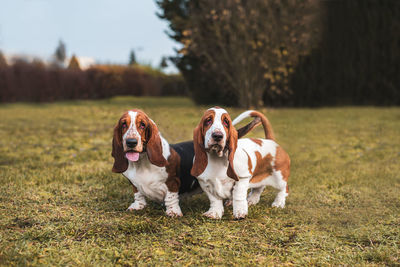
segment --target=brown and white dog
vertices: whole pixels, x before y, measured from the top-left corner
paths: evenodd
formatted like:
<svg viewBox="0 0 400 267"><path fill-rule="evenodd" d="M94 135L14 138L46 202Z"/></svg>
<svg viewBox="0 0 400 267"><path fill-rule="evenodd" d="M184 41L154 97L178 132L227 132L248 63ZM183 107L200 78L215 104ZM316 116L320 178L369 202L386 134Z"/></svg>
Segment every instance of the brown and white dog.
<svg viewBox="0 0 400 267"><path fill-rule="evenodd" d="M264 115L256 111L245 111L232 122L227 110L217 107L206 110L199 124L194 131L194 142L195 158L191 174L198 178L201 187L210 200L210 208L204 215L211 218L217 219L221 218L224 212L223 199L232 200L234 218L238 219L246 217L248 213L248 205L253 205L258 203L265 186L269 185L280 190L271 206L283 208L285 204L285 200L288 195L288 179L290 172L290 159L287 153L276 143L270 123ZM238 139L238 132L233 126L249 116L255 118L250 124L245 127L247 132L262 122L266 139L260 139L248 138ZM247 198L247 191L251 187L251 192Z"/></svg>
<svg viewBox="0 0 400 267"><path fill-rule="evenodd" d="M112 152L114 159L113 172L121 173L130 181L133 186L135 200L128 208L128 210L141 210L147 205L145 197L165 204L166 208L166 215L173 217L183 216L179 204L179 194L200 190L197 180L189 174L192 166L194 153L193 142L185 142L173 145L169 145L168 143L161 135L156 124L142 111L137 109L133 109L123 114L114 129Z"/></svg>
<svg viewBox="0 0 400 267"><path fill-rule="evenodd" d="M197 179L190 174L193 163L194 153L194 148L193 141L184 142L170 145L161 135L156 124L143 111L136 109L132 109L122 115L114 129L112 153L114 160L112 171L117 173L121 173L130 181L133 186L135 200L128 208L128 210L141 210L147 205L146 198L165 203L166 209L166 215L174 217L183 216L179 204L179 195L189 193L202 192ZM251 123L238 130L239 136L243 136L249 132L255 125Z"/></svg>

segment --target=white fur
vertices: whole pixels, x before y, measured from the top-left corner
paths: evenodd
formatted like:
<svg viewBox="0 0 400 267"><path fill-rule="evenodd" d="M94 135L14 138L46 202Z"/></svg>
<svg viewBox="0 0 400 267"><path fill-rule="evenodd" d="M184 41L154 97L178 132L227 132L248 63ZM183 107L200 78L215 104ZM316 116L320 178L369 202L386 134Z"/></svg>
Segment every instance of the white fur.
<svg viewBox="0 0 400 267"><path fill-rule="evenodd" d="M133 162L129 161L129 165L127 170L123 173L137 189L141 194L148 198L156 201L163 202L165 196L167 191L167 187L165 183L168 177L165 167L159 167L150 163L150 162L146 153L142 154L137 162Z"/></svg>
<svg viewBox="0 0 400 267"><path fill-rule="evenodd" d="M123 136L123 141L125 146L125 141L128 136L134 136L138 139L137 140L139 144L141 141L141 135L138 133L135 121L136 121L137 112L129 111L128 113L131 119L131 121L128 129L124 135Z"/></svg>
<svg viewBox="0 0 400 267"><path fill-rule="evenodd" d="M128 208L129 211L136 210L140 210L144 208L147 204L144 196L139 192L138 192L134 194L134 198L135 200Z"/></svg>
<svg viewBox="0 0 400 267"><path fill-rule="evenodd" d="M250 117L250 115L253 111L254 113L254 110L248 110L242 113L232 121L232 124L235 125L239 123L244 119Z"/></svg>
<svg viewBox="0 0 400 267"><path fill-rule="evenodd" d="M241 178L236 182L234 187L233 190L233 212L234 218L242 218L246 217L248 213L247 192L249 187L249 183L250 177L246 178Z"/></svg>
<svg viewBox="0 0 400 267"><path fill-rule="evenodd" d="M168 142L162 137L160 133L159 133L162 145L162 153L163 157L167 160L169 157L171 153L170 154L170 150Z"/></svg>
<svg viewBox="0 0 400 267"><path fill-rule="evenodd" d="M179 196L177 192L173 192L167 191L166 194L164 201L166 206L166 213L168 216L175 217L179 217L183 216L182 212L179 205Z"/></svg>
<svg viewBox="0 0 400 267"><path fill-rule="evenodd" d="M225 145L227 136L222 123L222 119L221 118L223 114L227 113L228 112L224 109L218 108L220 109L212 108L208 110L212 110L216 113L215 114L214 120L210 128L206 131L204 139L205 147L205 148L209 148L211 143L212 143L212 136L211 138L212 133L216 132L217 131L221 132L223 134L223 138L221 141L223 145L224 143Z"/></svg>

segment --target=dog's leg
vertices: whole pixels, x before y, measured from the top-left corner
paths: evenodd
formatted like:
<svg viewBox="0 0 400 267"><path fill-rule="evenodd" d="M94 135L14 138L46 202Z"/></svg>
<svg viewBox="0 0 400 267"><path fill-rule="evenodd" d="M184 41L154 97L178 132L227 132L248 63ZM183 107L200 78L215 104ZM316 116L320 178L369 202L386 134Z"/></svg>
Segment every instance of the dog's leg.
<svg viewBox="0 0 400 267"><path fill-rule="evenodd" d="M285 207L285 202L286 198L288 195L288 189L287 182L283 180L283 177L280 171L274 173L274 178L276 181L273 186L274 187L279 190L279 191L273 203L272 202L272 207L276 207L283 208Z"/></svg>
<svg viewBox="0 0 400 267"><path fill-rule="evenodd" d="M240 178L239 181L236 181L233 190L233 215L235 219L241 219L246 217L248 213L247 192L249 186L249 182L250 178Z"/></svg>
<svg viewBox="0 0 400 267"><path fill-rule="evenodd" d="M202 214L205 216L214 219L221 219L224 213L223 200L216 197L207 191L205 191L210 201L210 207L208 211Z"/></svg>
<svg viewBox="0 0 400 267"><path fill-rule="evenodd" d="M166 214L171 217L179 217L183 216L181 209L179 205L179 197L178 192L170 192L168 189L164 199L164 200L166 208Z"/></svg>
<svg viewBox="0 0 400 267"><path fill-rule="evenodd" d="M144 208L147 204L145 198L140 192L136 192L134 195L135 201L129 206L127 210L130 211L136 210L140 210Z"/></svg>
<svg viewBox="0 0 400 267"><path fill-rule="evenodd" d="M247 199L248 204L249 206L254 205L258 203L260 199L260 197L265 187L266 186L262 186L257 188L252 188L250 193Z"/></svg>

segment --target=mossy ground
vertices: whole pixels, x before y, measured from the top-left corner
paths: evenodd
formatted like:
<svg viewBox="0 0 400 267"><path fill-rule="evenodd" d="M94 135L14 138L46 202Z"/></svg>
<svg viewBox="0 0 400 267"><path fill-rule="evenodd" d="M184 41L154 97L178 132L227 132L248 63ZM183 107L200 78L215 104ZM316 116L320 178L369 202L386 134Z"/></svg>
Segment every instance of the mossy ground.
<svg viewBox="0 0 400 267"><path fill-rule="evenodd" d="M143 211L132 213L125 212L133 197L130 184L120 175L111 173L111 143L113 127L122 112L131 108L142 108L158 125L165 138L172 143L191 139L193 130L206 108L194 106L189 99L182 98L141 98L123 97L100 101L79 101L50 104L7 104L0 107L0 265L163 265L340 265L398 265L400 260L400 108L372 108L273 109L263 111L270 119L278 141L292 158L291 176L289 180L290 192L285 209L270 208L276 192L271 188L266 189L259 204L250 208L248 219L233 221L231 208L226 209L222 220L216 221L205 218L201 215L209 207L206 195L198 195L180 202L185 217L176 219L166 217L161 206L153 202ZM263 137L261 126L250 135ZM228 109L233 118L243 110Z"/></svg>

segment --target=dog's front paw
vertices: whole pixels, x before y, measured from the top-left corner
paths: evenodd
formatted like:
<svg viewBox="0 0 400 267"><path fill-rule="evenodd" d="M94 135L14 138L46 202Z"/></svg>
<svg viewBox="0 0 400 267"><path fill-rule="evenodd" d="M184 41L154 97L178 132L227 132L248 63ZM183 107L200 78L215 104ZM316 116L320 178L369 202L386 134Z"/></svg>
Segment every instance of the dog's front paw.
<svg viewBox="0 0 400 267"><path fill-rule="evenodd" d="M223 214L223 211L213 210L215 209L211 209L206 212L202 215L212 219L221 219Z"/></svg>
<svg viewBox="0 0 400 267"><path fill-rule="evenodd" d="M248 212L246 211L234 211L233 213L234 219L238 220L243 219L248 215Z"/></svg>
<svg viewBox="0 0 400 267"><path fill-rule="evenodd" d="M128 207L127 211L142 210L144 207L145 209L146 204L139 202L136 201L134 202Z"/></svg>
<svg viewBox="0 0 400 267"><path fill-rule="evenodd" d="M245 201L235 202L234 200L233 205L233 213L234 219L244 219L248 214L248 207L246 199Z"/></svg>
<svg viewBox="0 0 400 267"><path fill-rule="evenodd" d="M167 208L166 212L167 216L172 217L182 217L183 215L181 210L179 206L177 207L171 208Z"/></svg>

